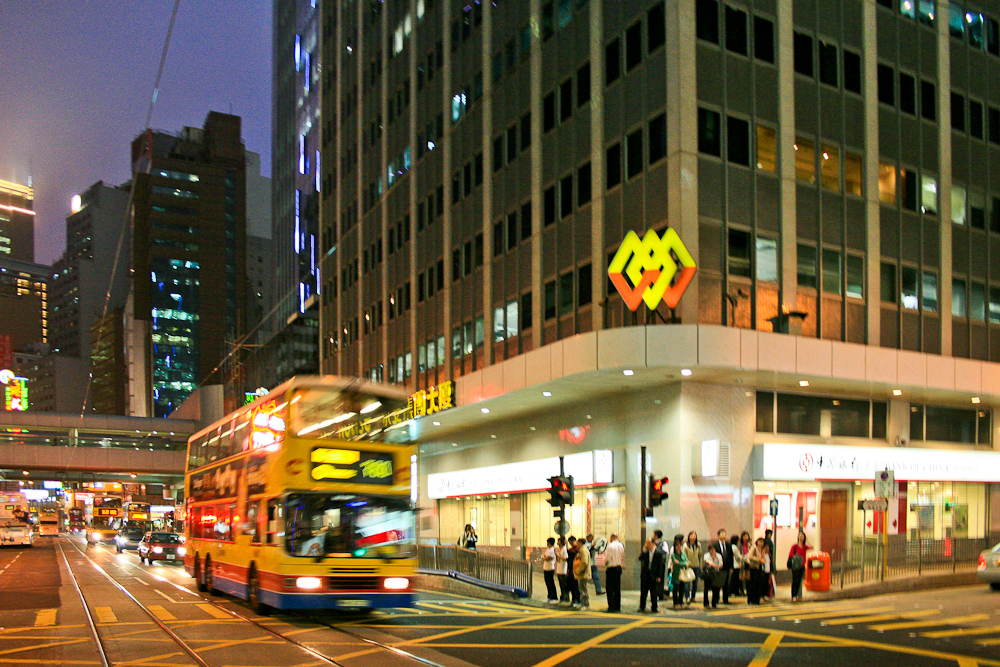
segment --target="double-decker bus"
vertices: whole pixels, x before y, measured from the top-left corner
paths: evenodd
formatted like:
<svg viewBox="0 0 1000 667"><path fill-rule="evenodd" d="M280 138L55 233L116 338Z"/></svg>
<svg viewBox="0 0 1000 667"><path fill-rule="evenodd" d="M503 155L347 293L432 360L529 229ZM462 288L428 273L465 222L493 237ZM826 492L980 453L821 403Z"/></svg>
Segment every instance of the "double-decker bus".
<svg viewBox="0 0 1000 667"><path fill-rule="evenodd" d="M189 439L186 481L186 571L196 578L199 590L219 590L247 600L255 610L264 613L269 609L358 609L411 606L416 596L412 588L417 556L414 502L416 498L416 448L411 444L413 427L406 394L381 386L327 376L294 378Z"/></svg>
<svg viewBox="0 0 1000 667"><path fill-rule="evenodd" d="M47 506L39 508L39 534L43 536L54 536L58 535L60 531L59 526L59 510L57 507Z"/></svg>
<svg viewBox="0 0 1000 667"><path fill-rule="evenodd" d="M130 502L125 503L123 518L124 524L137 524L150 529L152 528L151 517L151 508L149 503L141 502Z"/></svg>
<svg viewBox="0 0 1000 667"><path fill-rule="evenodd" d="M122 498L111 496L99 497L95 496L93 503L93 511L91 525L87 533L88 544L112 543L122 525L123 517Z"/></svg>
<svg viewBox="0 0 1000 667"><path fill-rule="evenodd" d="M75 507L71 507L68 511L68 529L70 533L86 532L86 527L85 516L83 508Z"/></svg>
<svg viewBox="0 0 1000 667"><path fill-rule="evenodd" d="M28 501L22 493L0 493L0 545L5 546L9 545L32 546L35 534L31 520Z"/></svg>

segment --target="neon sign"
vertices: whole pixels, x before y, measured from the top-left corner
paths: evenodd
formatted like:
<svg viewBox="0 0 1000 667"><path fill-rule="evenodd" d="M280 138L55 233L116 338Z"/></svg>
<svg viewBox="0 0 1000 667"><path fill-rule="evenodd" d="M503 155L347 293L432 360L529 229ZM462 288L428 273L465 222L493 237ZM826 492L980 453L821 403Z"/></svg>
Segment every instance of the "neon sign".
<svg viewBox="0 0 1000 667"><path fill-rule="evenodd" d="M675 308L697 270L696 264L674 229L668 228L661 238L654 230L648 230L641 241L635 231L629 231L608 267L608 275L630 310L635 311L643 301L650 310L656 310L661 300L671 308Z"/></svg>
<svg viewBox="0 0 1000 667"><path fill-rule="evenodd" d="M16 376L13 371L5 369L0 371L0 381L4 386L4 409L8 411L27 411L29 406L27 378Z"/></svg>
<svg viewBox="0 0 1000 667"><path fill-rule="evenodd" d="M276 450L280 445L286 428L284 417L275 400L271 400L256 408L253 413L251 423L251 449L258 449L264 448L270 451Z"/></svg>

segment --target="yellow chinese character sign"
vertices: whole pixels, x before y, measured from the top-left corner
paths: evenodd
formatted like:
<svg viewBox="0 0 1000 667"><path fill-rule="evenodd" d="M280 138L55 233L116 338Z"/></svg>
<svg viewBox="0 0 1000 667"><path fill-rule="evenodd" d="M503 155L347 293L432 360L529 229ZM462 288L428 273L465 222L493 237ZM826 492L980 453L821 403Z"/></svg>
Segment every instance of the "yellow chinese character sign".
<svg viewBox="0 0 1000 667"><path fill-rule="evenodd" d="M696 272L696 264L674 229L668 228L662 238L653 230L648 230L641 241L635 231L629 231L608 268L608 275L630 310L635 311L643 301L650 310L655 310L662 298L669 308L675 308Z"/></svg>

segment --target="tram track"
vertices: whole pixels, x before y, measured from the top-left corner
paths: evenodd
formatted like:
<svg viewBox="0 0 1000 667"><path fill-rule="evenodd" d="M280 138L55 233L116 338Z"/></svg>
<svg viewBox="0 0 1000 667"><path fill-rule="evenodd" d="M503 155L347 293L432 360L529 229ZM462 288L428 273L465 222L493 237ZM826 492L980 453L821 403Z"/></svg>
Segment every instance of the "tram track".
<svg viewBox="0 0 1000 667"><path fill-rule="evenodd" d="M347 667L335 658L324 654L264 623L239 613L211 598L202 595L166 578L150 572L129 561L119 561L118 565L126 565L195 597L237 620L242 621L305 652L312 658L334 667ZM212 667L198 651L175 633L146 605L140 601L98 562L71 541L71 546L148 617L174 642L201 667ZM387 643L376 640L331 623L304 614L283 612L287 615L316 626L329 629L377 649L382 650L408 661L428 667L446 667L439 663ZM101 659L102 667L111 667L112 663L107 654L107 649L89 607L88 601L81 588L60 542L58 546L72 579L76 591L83 605L90 632L93 636ZM107 556L112 554L102 550Z"/></svg>

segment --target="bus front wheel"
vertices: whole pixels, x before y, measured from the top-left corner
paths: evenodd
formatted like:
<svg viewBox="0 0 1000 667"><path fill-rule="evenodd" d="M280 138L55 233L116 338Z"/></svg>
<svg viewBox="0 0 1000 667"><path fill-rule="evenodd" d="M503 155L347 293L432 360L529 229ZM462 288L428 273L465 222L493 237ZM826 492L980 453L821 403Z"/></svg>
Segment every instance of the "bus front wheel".
<svg viewBox="0 0 1000 667"><path fill-rule="evenodd" d="M214 579L212 565L210 558L206 556L204 570L205 590L211 595L216 595L217 593L214 586Z"/></svg>
<svg viewBox="0 0 1000 667"><path fill-rule="evenodd" d="M251 567L248 579L247 598L250 608L259 615L264 616L269 615L270 611L270 607L260 602L260 592L259 579L255 568Z"/></svg>

